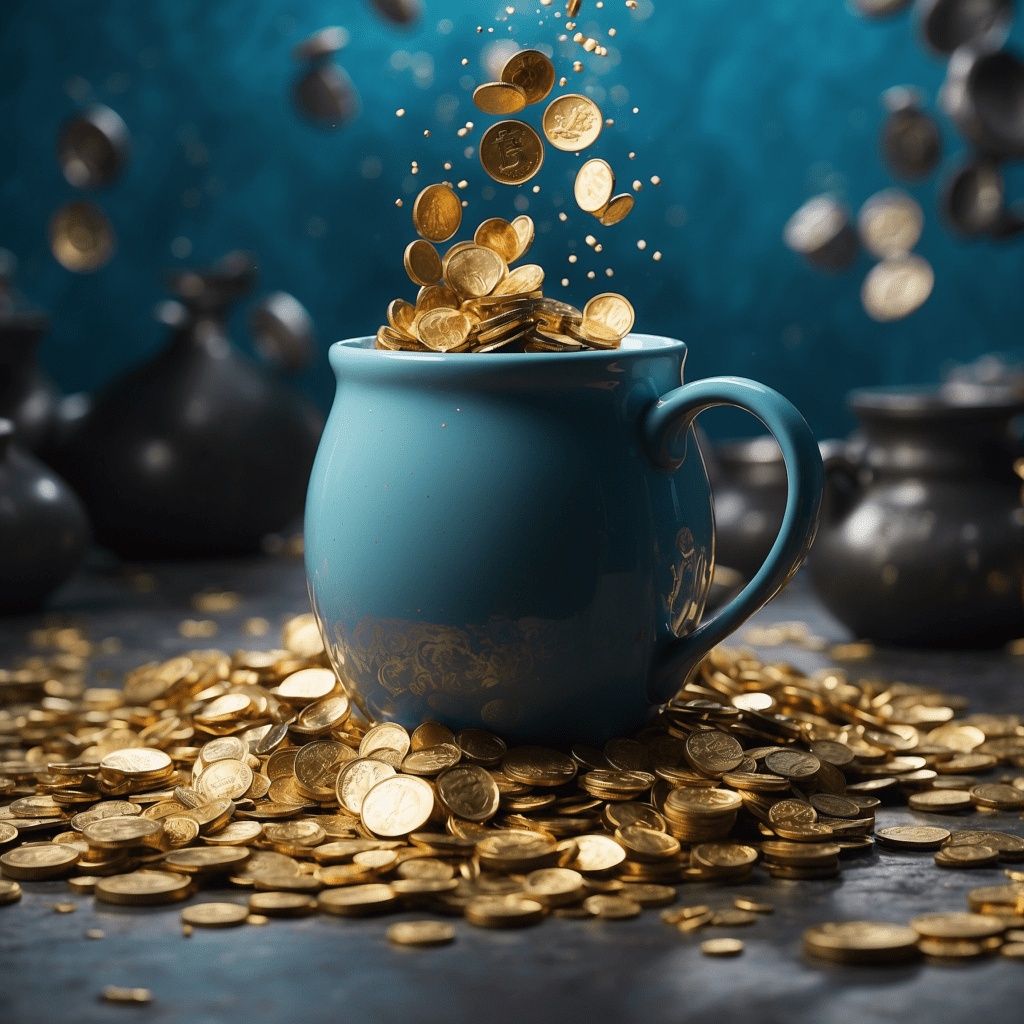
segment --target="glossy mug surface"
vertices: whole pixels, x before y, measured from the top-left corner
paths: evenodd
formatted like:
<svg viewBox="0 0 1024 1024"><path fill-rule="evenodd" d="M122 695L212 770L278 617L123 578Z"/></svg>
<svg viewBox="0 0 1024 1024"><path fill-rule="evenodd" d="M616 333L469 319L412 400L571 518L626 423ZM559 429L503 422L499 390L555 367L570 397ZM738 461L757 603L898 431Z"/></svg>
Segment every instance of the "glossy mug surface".
<svg viewBox="0 0 1024 1024"><path fill-rule="evenodd" d="M376 350L373 337L339 342L329 351L338 389L312 472L306 504L305 555L311 598L332 662L356 703L368 717L414 727L424 721L491 729L512 740L599 742L641 726L652 706L670 699L704 654L762 606L796 570L813 537L822 490L822 463L812 434L795 407L773 390L743 378L713 378L680 386L687 346L673 339L631 334L618 350L568 353L428 354ZM711 490L690 425L698 412L715 405L736 405L757 415L780 441L790 477L785 521L767 561L744 591L709 622L700 623L715 561Z"/></svg>

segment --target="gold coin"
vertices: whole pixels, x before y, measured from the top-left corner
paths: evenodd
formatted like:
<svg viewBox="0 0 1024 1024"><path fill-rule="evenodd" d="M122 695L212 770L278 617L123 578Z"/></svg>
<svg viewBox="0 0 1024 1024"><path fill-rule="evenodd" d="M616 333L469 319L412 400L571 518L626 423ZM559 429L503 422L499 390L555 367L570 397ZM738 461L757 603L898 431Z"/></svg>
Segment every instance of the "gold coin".
<svg viewBox="0 0 1024 1024"><path fill-rule="evenodd" d="M529 294L540 288L544 278L543 268L535 264L525 264L509 272L507 276L493 289L493 296L512 296Z"/></svg>
<svg viewBox="0 0 1024 1024"><path fill-rule="evenodd" d="M615 830L615 838L632 860L656 862L677 855L681 849L679 841L672 836L637 825L627 825Z"/></svg>
<svg viewBox="0 0 1024 1024"><path fill-rule="evenodd" d="M201 927L217 928L238 926L244 924L249 912L247 906L225 902L211 902L193 905L182 910L180 916L183 923Z"/></svg>
<svg viewBox="0 0 1024 1024"><path fill-rule="evenodd" d="M852 963L883 963L890 960L904 961L916 957L918 936L914 928L881 922L853 921L822 924L806 930L803 937L805 952L833 960Z"/></svg>
<svg viewBox="0 0 1024 1024"><path fill-rule="evenodd" d="M924 215L919 203L902 189L890 188L874 194L865 201L858 214L858 229L862 243L867 251L879 259L902 256L910 252L919 241L924 223Z"/></svg>
<svg viewBox="0 0 1024 1024"><path fill-rule="evenodd" d="M739 794L727 790L697 788L693 789L675 789L670 792L665 800L664 806L665 810L698 815L722 815L737 811L743 801Z"/></svg>
<svg viewBox="0 0 1024 1024"><path fill-rule="evenodd" d="M172 851L166 854L164 864L175 872L191 875L209 875L229 873L234 874L250 859L251 853L246 847L198 847Z"/></svg>
<svg viewBox="0 0 1024 1024"><path fill-rule="evenodd" d="M908 804L911 809L936 813L953 813L972 808L971 792L959 790L941 790L927 790L923 792L910 794L908 798Z"/></svg>
<svg viewBox="0 0 1024 1024"><path fill-rule="evenodd" d="M443 353L456 349L464 343L469 336L472 325L469 319L464 313L454 310L441 308L426 313L419 322L417 330L419 339L429 350Z"/></svg>
<svg viewBox="0 0 1024 1024"><path fill-rule="evenodd" d="M336 797L341 807L355 815L359 815L365 795L378 783L397 774L395 768L388 764L370 757L362 757L349 762L339 772L336 782Z"/></svg>
<svg viewBox="0 0 1024 1024"><path fill-rule="evenodd" d="M638 904L644 908L665 907L677 900L677 892L673 886L636 882L628 882L618 891L620 895Z"/></svg>
<svg viewBox="0 0 1024 1024"><path fill-rule="evenodd" d="M734 906L738 909L758 914L770 914L774 912L774 906L769 903L754 901L750 899L742 897L738 897L734 899Z"/></svg>
<svg viewBox="0 0 1024 1024"><path fill-rule="evenodd" d="M621 920L636 917L641 913L643 908L637 903L627 898L621 896L597 894L586 898L583 902L583 908L595 917L611 920Z"/></svg>
<svg viewBox="0 0 1024 1024"><path fill-rule="evenodd" d="M909 922L911 927L921 936L937 939L956 939L975 940L1000 935L1006 930L1003 920L997 916L955 912L949 913L919 915Z"/></svg>
<svg viewBox="0 0 1024 1024"><path fill-rule="evenodd" d="M829 763L836 767L841 768L852 763L855 758L853 751L845 744L834 740L816 740L810 744L810 750L820 761Z"/></svg>
<svg viewBox="0 0 1024 1024"><path fill-rule="evenodd" d="M82 834L91 847L112 849L148 841L157 841L163 832L163 822L136 816L106 818L93 822L84 828Z"/></svg>
<svg viewBox="0 0 1024 1024"><path fill-rule="evenodd" d="M223 828L231 818L235 809L235 805L232 801L225 799L217 799L182 812L182 816L189 817L197 822L201 834L205 835L216 832ZM265 806L262 813L266 813Z"/></svg>
<svg viewBox="0 0 1024 1024"><path fill-rule="evenodd" d="M719 938L702 941L700 948L702 953L707 956L720 957L738 956L744 950L744 944L741 940L733 938Z"/></svg>
<svg viewBox="0 0 1024 1024"><path fill-rule="evenodd" d="M17 828L8 822L0 821L0 845L4 845L11 842L17 838L19 834Z"/></svg>
<svg viewBox="0 0 1024 1024"><path fill-rule="evenodd" d="M296 918L317 912L318 907L317 900L308 894L296 892L266 891L253 893L249 898L248 906L249 913L256 913L272 917Z"/></svg>
<svg viewBox="0 0 1024 1024"><path fill-rule="evenodd" d="M604 816L607 824L613 828L623 827L629 825L637 825L656 831L667 831L667 824L663 816L656 811L649 805L627 801L607 804L604 809Z"/></svg>
<svg viewBox="0 0 1024 1024"><path fill-rule="evenodd" d="M436 776L442 771L457 764L461 757L461 750L452 743L444 743L433 747L429 747L408 753L402 762L401 769L403 773L425 776Z"/></svg>
<svg viewBox="0 0 1024 1024"><path fill-rule="evenodd" d="M902 319L919 309L929 297L934 287L934 272L927 260L916 254L910 253L902 256L887 258L874 266L864 280L861 291L862 305L869 316L876 321L887 322Z"/></svg>
<svg viewBox="0 0 1024 1024"><path fill-rule="evenodd" d="M204 769L196 782L196 789L209 799L224 799L237 800L247 793L253 782L253 771L247 764L233 758L225 758L214 762Z"/></svg>
<svg viewBox="0 0 1024 1024"><path fill-rule="evenodd" d="M172 761L169 755L164 751L150 748L135 748L118 750L106 755L100 763L100 768L113 769L127 775L145 775L164 771L172 767Z"/></svg>
<svg viewBox="0 0 1024 1024"><path fill-rule="evenodd" d="M454 877L455 868L451 864L428 857L418 857L401 862L396 871L398 877L408 879L426 879L446 881Z"/></svg>
<svg viewBox="0 0 1024 1024"><path fill-rule="evenodd" d="M404 264L407 274L415 284L423 286L430 286L438 283L442 275L441 259L437 251L431 243L423 239L417 239L407 246L404 255Z"/></svg>
<svg viewBox="0 0 1024 1024"><path fill-rule="evenodd" d="M939 827L923 826L897 826L879 830L876 834L877 839L886 845L899 847L907 849L938 849L950 836L948 830Z"/></svg>
<svg viewBox="0 0 1024 1024"><path fill-rule="evenodd" d="M691 767L704 774L720 778L723 774L738 767L743 759L743 751L739 743L733 736L713 729L691 733L685 743L685 756Z"/></svg>
<svg viewBox="0 0 1024 1024"><path fill-rule="evenodd" d="M859 819L861 815L861 809L857 802L845 797L829 793L817 793L810 796L810 801L816 811L829 816L850 819Z"/></svg>
<svg viewBox="0 0 1024 1024"><path fill-rule="evenodd" d="M0 879L0 905L6 905L18 901L22 895L22 891L21 887L17 882L5 879Z"/></svg>
<svg viewBox="0 0 1024 1024"><path fill-rule="evenodd" d="M542 52L531 48L514 53L505 64L500 75L502 82L514 84L523 91L526 105L532 105L542 101L549 95L555 83L555 70L551 60Z"/></svg>
<svg viewBox="0 0 1024 1024"><path fill-rule="evenodd" d="M417 727L410 736L410 751L415 751L442 744L454 744L454 735L448 727L435 722L427 722Z"/></svg>
<svg viewBox="0 0 1024 1024"><path fill-rule="evenodd" d="M768 821L773 826L778 825L807 824L817 822L817 812L812 804L794 799L783 799L774 804L768 812Z"/></svg>
<svg viewBox="0 0 1024 1024"><path fill-rule="evenodd" d="M494 82L480 85L474 90L473 101L477 108L490 115L503 116L517 113L523 110L527 104L526 93L518 85L505 82Z"/></svg>
<svg viewBox="0 0 1024 1024"><path fill-rule="evenodd" d="M200 832L199 825L194 819L173 814L162 819L163 829L162 835L172 848L185 847L199 837Z"/></svg>
<svg viewBox="0 0 1024 1024"><path fill-rule="evenodd" d="M103 990L103 999L108 1002L119 1004L149 1004L153 998L152 993L149 989L138 987L130 988L107 985Z"/></svg>
<svg viewBox="0 0 1024 1024"><path fill-rule="evenodd" d="M387 318L390 326L398 332L411 336L413 320L417 308L404 299L395 299L388 305Z"/></svg>
<svg viewBox="0 0 1024 1024"><path fill-rule="evenodd" d="M479 158L484 169L495 181L510 185L520 185L531 179L539 172L544 161L544 147L541 138L533 128L522 121L512 119L497 122L484 132L479 147Z"/></svg>
<svg viewBox="0 0 1024 1024"><path fill-rule="evenodd" d="M98 901L122 905L161 905L186 898L190 891L191 879L186 875L174 872L141 870L129 873L102 878L95 886L95 896Z"/></svg>
<svg viewBox="0 0 1024 1024"><path fill-rule="evenodd" d="M548 141L557 149L568 152L577 152L587 148L597 140L603 127L603 116L598 106L586 96L578 94L565 94L553 100L545 110L542 120L543 131Z"/></svg>
<svg viewBox="0 0 1024 1024"><path fill-rule="evenodd" d="M289 844L312 847L320 844L327 837L324 829L314 821L301 820L278 823L270 823L264 826L264 834L269 842Z"/></svg>
<svg viewBox="0 0 1024 1024"><path fill-rule="evenodd" d="M217 737L204 744L200 751L200 757L204 764L208 765L218 760L231 759L244 761L248 755L249 750L248 745L236 736Z"/></svg>
<svg viewBox="0 0 1024 1024"><path fill-rule="evenodd" d="M623 296L617 293L602 293L592 298L585 307L583 313L584 317L602 324L610 329L620 338L624 338L632 330L635 320L635 312L630 302Z"/></svg>
<svg viewBox="0 0 1024 1024"><path fill-rule="evenodd" d="M492 249L483 246L471 245L453 254L447 264L445 282L455 293L463 298L471 298L489 295L500 281L506 276L507 268L501 257Z"/></svg>
<svg viewBox="0 0 1024 1024"><path fill-rule="evenodd" d="M936 852L934 858L937 865L945 867L983 867L996 863L999 859L999 852L990 847L979 844L969 846L945 846Z"/></svg>
<svg viewBox="0 0 1024 1024"><path fill-rule="evenodd" d="M999 948L999 952L1003 957L1014 960L1024 960L1024 942L1015 942L1011 943L1006 943Z"/></svg>
<svg viewBox="0 0 1024 1024"><path fill-rule="evenodd" d="M392 908L397 902L397 896L390 886L378 882L324 890L317 899L320 911L340 916L364 916L381 913Z"/></svg>
<svg viewBox="0 0 1024 1024"><path fill-rule="evenodd" d="M790 749L785 749L780 751L775 751L767 755L765 759L765 767L770 773L794 780L800 780L807 779L815 775L820 768L820 761L811 753Z"/></svg>
<svg viewBox="0 0 1024 1024"><path fill-rule="evenodd" d="M509 896L485 896L474 899L465 906L464 913L466 920L479 927L506 928L527 926L542 921L546 909L540 902L515 895Z"/></svg>
<svg viewBox="0 0 1024 1024"><path fill-rule="evenodd" d="M523 896L551 907L567 905L581 901L587 892L583 877L578 871L557 867L534 870L527 875L523 884Z"/></svg>
<svg viewBox="0 0 1024 1024"><path fill-rule="evenodd" d="M519 240L519 245L515 257L506 262L510 263L515 262L522 258L531 247L535 236L535 226L531 217L522 214L511 222Z"/></svg>
<svg viewBox="0 0 1024 1024"><path fill-rule="evenodd" d="M972 802L978 806L1004 810L1015 810L1024 808L1024 791L1011 785L1001 784L984 784L971 788L970 795Z"/></svg>
<svg viewBox="0 0 1024 1024"><path fill-rule="evenodd" d="M958 830L952 832L949 838L944 844L944 848L966 845L982 845L990 847L1000 853L1000 860L1007 861L1017 861L1024 860L1024 839L1007 833L991 831L965 831Z"/></svg>
<svg viewBox="0 0 1024 1024"><path fill-rule="evenodd" d="M39 795L25 797L15 800L7 806L12 815L19 818L43 818L63 815L64 811L60 804L56 803L51 795Z"/></svg>
<svg viewBox="0 0 1024 1024"><path fill-rule="evenodd" d="M382 850L360 852L353 856L353 864L369 870L378 872L392 868L397 862L397 855L394 851Z"/></svg>
<svg viewBox="0 0 1024 1024"><path fill-rule="evenodd" d="M438 776L436 783L439 800L446 809L458 817L471 822L483 822L494 816L498 809L500 794L495 780L484 768L472 764L468 765L462 764L448 769Z"/></svg>
<svg viewBox="0 0 1024 1024"><path fill-rule="evenodd" d="M434 807L434 792L428 783L416 777L408 776L395 776L378 783L369 790L363 801L361 815L363 822L372 833L385 838L403 836L421 829L430 818Z"/></svg>
<svg viewBox="0 0 1024 1024"><path fill-rule="evenodd" d="M93 203L81 201L66 204L53 214L48 229L51 251L59 263L68 270L77 273L90 273L104 266L113 255L116 247L114 230L105 213Z"/></svg>
<svg viewBox="0 0 1024 1024"><path fill-rule="evenodd" d="M574 870L582 872L604 872L616 867L625 860L626 852L616 841L606 835L591 834L574 837L577 849L575 857L567 866Z"/></svg>
<svg viewBox="0 0 1024 1024"><path fill-rule="evenodd" d="M431 184L421 191L414 202L412 217L414 226L418 234L429 242L442 243L453 237L458 230L462 220L462 210L461 201L455 192L445 184Z"/></svg>
<svg viewBox="0 0 1024 1024"><path fill-rule="evenodd" d="M612 226L624 220L634 208L635 202L634 196L629 193L622 193L612 197L607 206L598 216L602 226Z"/></svg>
<svg viewBox="0 0 1024 1024"><path fill-rule="evenodd" d="M707 867L720 868L738 868L754 864L757 859L757 851L751 847L734 843L706 843L694 846L691 850L691 863Z"/></svg>
<svg viewBox="0 0 1024 1024"><path fill-rule="evenodd" d="M455 939L455 928L447 923L430 920L396 922L388 928L386 934L388 941L396 945L407 946L434 946L448 944Z"/></svg>
<svg viewBox="0 0 1024 1024"><path fill-rule="evenodd" d="M315 799L334 799L336 779L341 768L345 763L355 758L355 752L343 744L332 741L314 741L301 747L295 759L295 778L304 791Z"/></svg>
<svg viewBox="0 0 1024 1024"><path fill-rule="evenodd" d="M273 691L275 696L296 707L303 707L328 695L338 688L338 680L333 670L320 668L306 668L288 675Z"/></svg>
<svg viewBox="0 0 1024 1024"><path fill-rule="evenodd" d="M518 233L511 223L501 218L490 218L481 223L474 234L474 244L491 249L497 253L507 265L520 257L521 241Z"/></svg>
<svg viewBox="0 0 1024 1024"><path fill-rule="evenodd" d="M343 694L334 694L320 699L302 709L291 727L294 731L315 734L323 733L341 724L349 717L351 709L348 697Z"/></svg>
<svg viewBox="0 0 1024 1024"><path fill-rule="evenodd" d="M595 158L584 162L577 174L574 186L574 194L577 204L582 211L595 215L601 215L611 200L615 186L615 175L610 165L604 160Z"/></svg>
<svg viewBox="0 0 1024 1024"><path fill-rule="evenodd" d="M577 770L577 764L572 758L560 752L541 747L532 746L517 747L507 753L502 762L502 772L513 779L530 785L551 786L563 785L575 777Z"/></svg>
<svg viewBox="0 0 1024 1024"><path fill-rule="evenodd" d="M481 729L463 729L454 736L456 745L463 751L463 759L471 763L488 767L499 763L507 751L506 745L502 739L489 731Z"/></svg>

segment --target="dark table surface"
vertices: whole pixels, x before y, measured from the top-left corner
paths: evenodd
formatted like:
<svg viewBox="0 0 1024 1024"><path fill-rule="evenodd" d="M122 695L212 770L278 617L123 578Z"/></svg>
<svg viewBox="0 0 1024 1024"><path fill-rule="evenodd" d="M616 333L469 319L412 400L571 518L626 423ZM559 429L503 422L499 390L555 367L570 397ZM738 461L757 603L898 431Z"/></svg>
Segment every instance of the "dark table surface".
<svg viewBox="0 0 1024 1024"><path fill-rule="evenodd" d="M537 927L512 932L486 931L456 920L456 942L432 950L389 947L384 930L395 920L424 916L411 913L361 921L324 916L221 931L199 929L184 939L178 917L183 904L162 908L115 908L69 892L64 882L25 883L22 901L0 909L0 1022L4 1024L133 1021L203 1024L266 1021L523 1022L726 1022L809 1024L960 1021L1019 1022L1024 1018L1024 965L997 957L956 967L925 964L878 969L812 965L801 957L801 932L816 922L863 918L904 923L920 912L965 910L968 889L1006 881L1000 867L945 872L934 865L931 853L876 852L845 862L841 877L830 881L773 881L758 867L751 883L736 888L694 884L681 887L681 904L729 905L741 893L772 902L777 910L751 927L681 935L651 911L627 922L548 920ZM308 610L302 563L285 557L125 568L99 562L67 584L51 603L53 612L84 625L92 639L119 637L122 649L92 661L92 685L107 685L129 667L199 647L268 648L277 645L276 629L287 616ZM964 653L881 650L849 671L942 687L970 698L972 711L1024 712L1024 660L1001 652ZM830 641L850 639L798 578L753 623L801 620ZM878 809L878 827L909 823L1000 829L1024 836L1017 812L957 817L921 814L896 806ZM0 668L31 652L26 634L45 620L43 615L0 620ZM244 598L237 610L206 616L192 610L190 596L205 588L236 591ZM109 984L151 988L154 1002L140 1007L104 1004L98 994ZM747 947L737 959L713 960L700 954L699 942L714 935L736 935ZM830 663L824 655L787 646L761 650L765 660L786 660L808 670ZM216 637L187 640L176 631L182 619L210 617L219 624ZM272 631L259 640L242 633L242 622L252 615L269 619ZM191 902L221 899L245 902L245 892L205 890ZM56 901L78 904L73 915L53 912ZM88 929L102 929L102 940L85 939Z"/></svg>

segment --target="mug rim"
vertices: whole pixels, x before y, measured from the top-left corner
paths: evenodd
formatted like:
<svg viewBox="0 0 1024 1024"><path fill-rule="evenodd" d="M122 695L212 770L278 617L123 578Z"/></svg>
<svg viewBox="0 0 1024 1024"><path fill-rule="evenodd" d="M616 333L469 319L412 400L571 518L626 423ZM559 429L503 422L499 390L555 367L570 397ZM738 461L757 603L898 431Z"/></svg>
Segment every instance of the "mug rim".
<svg viewBox="0 0 1024 1024"><path fill-rule="evenodd" d="M408 370L414 364L420 367L439 366L446 375L462 369L477 373L490 368L503 374L514 368L538 369L542 366L583 366L612 359L617 361L674 354L686 356L687 344L678 339L655 335L632 333L625 337L618 349L591 349L582 351L529 353L521 352L477 354L477 358L467 359L472 353L423 352L377 349L375 335L340 340L332 344L329 351L329 360L336 369L341 362L357 361L364 366L374 361L386 360L396 362Z"/></svg>

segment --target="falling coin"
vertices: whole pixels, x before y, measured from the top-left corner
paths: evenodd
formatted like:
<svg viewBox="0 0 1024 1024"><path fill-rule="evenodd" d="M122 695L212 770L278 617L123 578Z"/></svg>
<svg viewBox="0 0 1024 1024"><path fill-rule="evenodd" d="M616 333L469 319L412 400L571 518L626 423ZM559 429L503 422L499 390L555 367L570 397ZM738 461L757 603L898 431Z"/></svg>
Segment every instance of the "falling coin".
<svg viewBox="0 0 1024 1024"><path fill-rule="evenodd" d="M412 214L413 224L420 236L429 242L438 243L444 242L454 236L462 222L462 210L461 201L452 189L442 184L431 184L421 191L415 201Z"/></svg>
<svg viewBox="0 0 1024 1024"><path fill-rule="evenodd" d="M915 199L901 189L886 189L875 194L865 201L858 214L858 229L863 247L880 259L902 256L912 250L920 238L924 222L923 211Z"/></svg>
<svg viewBox="0 0 1024 1024"><path fill-rule="evenodd" d="M395 945L410 946L432 946L448 944L455 939L455 929L451 924L431 920L397 922L389 927L386 934L389 941Z"/></svg>
<svg viewBox="0 0 1024 1024"><path fill-rule="evenodd" d="M876 321L887 322L902 319L919 309L931 294L934 284L934 273L928 261L915 253L895 258L883 260L870 270L861 289L862 304L868 315Z"/></svg>
<svg viewBox="0 0 1024 1024"><path fill-rule="evenodd" d="M484 83L475 89L473 95L473 102L482 112L497 116L505 116L518 113L524 109L527 104L525 93L519 86L505 82Z"/></svg>
<svg viewBox="0 0 1024 1024"><path fill-rule="evenodd" d="M615 176L611 167L606 161L594 158L584 163L578 172L574 183L574 194L577 204L582 211L595 215L600 215L610 203L615 187Z"/></svg>
<svg viewBox="0 0 1024 1024"><path fill-rule="evenodd" d="M849 215L845 208L829 195L821 195L808 200L796 211L785 225L783 236L785 244L793 251L801 255L815 267L832 272L844 271L856 260L858 246L856 234L851 225Z"/></svg>
<svg viewBox="0 0 1024 1024"><path fill-rule="evenodd" d="M513 84L524 93L526 106L543 101L549 94L554 86L556 74L551 60L542 52L534 49L526 49L513 54L506 63L500 76L503 83Z"/></svg>
<svg viewBox="0 0 1024 1024"><path fill-rule="evenodd" d="M553 100L546 109L542 119L544 134L551 145L560 150L568 152L577 152L587 148L597 140L603 127L603 117L597 104L582 94L565 94Z"/></svg>
<svg viewBox="0 0 1024 1024"><path fill-rule="evenodd" d="M59 263L68 270L77 273L89 273L98 270L110 260L116 248L114 230L108 218L100 208L89 202L80 201L67 204L55 212L49 223L49 239L52 253Z"/></svg>
<svg viewBox="0 0 1024 1024"><path fill-rule="evenodd" d="M101 104L94 104L84 109L64 124L57 138L57 159L66 180L75 188L97 188L109 185L122 175L130 159L130 134L124 121L114 110Z"/></svg>
<svg viewBox="0 0 1024 1024"><path fill-rule="evenodd" d="M486 130L479 145L479 159L485 171L496 181L510 185L520 185L531 179L539 172L544 161L544 147L541 138L531 126L519 120L504 120L496 123Z"/></svg>

